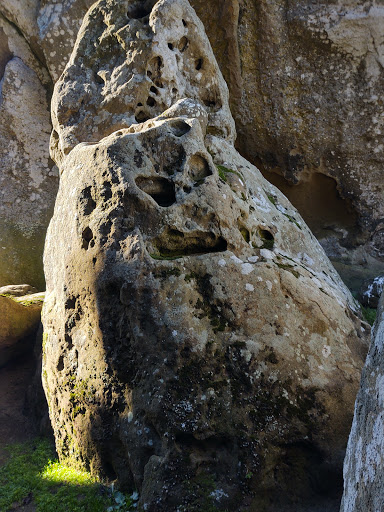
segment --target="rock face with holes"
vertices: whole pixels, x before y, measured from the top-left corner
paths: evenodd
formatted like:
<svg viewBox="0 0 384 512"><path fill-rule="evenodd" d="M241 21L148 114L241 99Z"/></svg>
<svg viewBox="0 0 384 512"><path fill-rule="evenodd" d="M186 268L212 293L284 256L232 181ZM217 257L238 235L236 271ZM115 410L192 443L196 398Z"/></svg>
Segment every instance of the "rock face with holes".
<svg viewBox="0 0 384 512"><path fill-rule="evenodd" d="M284 1L210 0L208 10L206 0L192 0L191 4L203 21L221 70L229 86L231 107L239 136L236 145L244 157L261 164L268 178L284 192L298 209L342 274L349 287L357 292L363 279L371 279L383 271L383 215L381 99L383 50L383 9L380 5L352 0L337 2ZM56 81L67 63L82 19L94 0L41 0L1 0L0 14L19 29L18 36L48 74L48 84L42 94L51 95L51 80ZM159 111L152 102L162 98L149 98L143 85L141 92L144 102L115 91L99 91L111 78L90 66L96 74L90 82L89 92L98 103L101 93L108 108L118 108L113 121L125 125L127 120L117 114L127 102L135 102L134 115L142 121ZM152 7L153 1L136 0L130 6L130 15L137 19ZM21 248L7 249L7 258L15 264L22 265ZM135 86L129 82L130 70L119 69L120 88L124 79L126 92ZM144 43L133 61L140 67L141 55L147 63L147 50ZM27 153L26 161L41 169L41 152L35 158ZM23 232L17 227L13 235L14 244L28 235L23 225ZM9 59L7 46L0 46L0 61ZM36 254L41 252L41 240L30 240ZM18 103L29 109L29 101L17 93ZM175 97L182 92L176 87L170 84L170 90ZM165 53L166 65L172 66L175 60ZM46 225L45 211L40 211L41 224ZM113 95L120 96L120 107L114 104ZM116 59L124 59L124 51L121 47ZM107 72L114 63L100 66ZM178 36L169 44L181 43ZM89 55L87 64L98 56ZM152 72L156 73L157 64L154 60ZM12 224L7 232L7 238L13 229Z"/></svg>
<svg viewBox="0 0 384 512"><path fill-rule="evenodd" d="M340 269L353 286L353 281L344 270L343 263L356 266L355 272L362 277L373 278L384 269L384 257L383 114L382 92L384 80L384 8L381 2L349 0L311 2L307 0L270 1L264 0L253 2L233 0L233 4L241 4L238 31L243 96L235 115L239 135L238 146L243 155L253 159L258 158L266 172L266 176L283 191L302 214L331 257L340 263Z"/></svg>
<svg viewBox="0 0 384 512"><path fill-rule="evenodd" d="M42 255L46 229L52 212L54 200L57 189L57 174L48 153L51 127L46 88L50 82L47 72L33 54L29 46L13 26L0 16L0 205L0 285L11 283L16 284L27 281L40 289L44 289L44 281Z"/></svg>
<svg viewBox="0 0 384 512"><path fill-rule="evenodd" d="M372 341L362 375L360 390L356 401L355 412L344 464L344 493L340 512L355 512L378 511L384 509L383 480L383 455L384 451L383 422L384 411L383 406L383 384L384 372L383 357L384 335L384 295L382 295L379 305L377 319L372 334Z"/></svg>
<svg viewBox="0 0 384 512"><path fill-rule="evenodd" d="M48 231L45 258L47 293L43 316L44 328L43 379L59 456L118 482L122 488L140 490L140 506L151 512L199 511L211 509L256 510L337 510L342 462L365 349L365 324L361 323L352 298L300 216L283 195L233 149L234 127L228 104L228 92L201 24L186 0L161 0L140 5L126 0L100 0L87 14L69 64L54 90L52 154L60 166L61 182L54 215Z"/></svg>

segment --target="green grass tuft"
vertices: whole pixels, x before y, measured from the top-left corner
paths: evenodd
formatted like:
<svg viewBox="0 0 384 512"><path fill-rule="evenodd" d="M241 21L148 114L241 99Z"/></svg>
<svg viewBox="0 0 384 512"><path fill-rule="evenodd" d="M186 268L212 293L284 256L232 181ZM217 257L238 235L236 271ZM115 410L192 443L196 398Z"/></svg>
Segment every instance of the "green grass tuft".
<svg viewBox="0 0 384 512"><path fill-rule="evenodd" d="M364 319L365 319L372 327L376 319L377 313L377 309L361 306L362 314Z"/></svg>
<svg viewBox="0 0 384 512"><path fill-rule="evenodd" d="M87 472L77 470L67 467L55 460L55 449L48 440L36 440L28 443L11 445L7 448L9 455L9 459L0 469L0 510L6 512L24 504L33 503L37 512L109 512L123 510L127 512L132 509L133 500L119 492L114 492L108 487L101 484Z"/></svg>

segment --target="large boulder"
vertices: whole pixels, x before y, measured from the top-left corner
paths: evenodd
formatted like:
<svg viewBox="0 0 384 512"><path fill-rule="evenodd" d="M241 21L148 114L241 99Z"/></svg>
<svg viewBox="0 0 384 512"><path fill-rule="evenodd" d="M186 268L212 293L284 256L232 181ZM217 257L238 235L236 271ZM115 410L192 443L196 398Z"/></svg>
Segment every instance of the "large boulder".
<svg viewBox="0 0 384 512"><path fill-rule="evenodd" d="M53 102L52 154L60 166L61 178L54 216L49 227L44 258L48 291L44 308L43 379L59 456L73 464L89 467L94 474L117 480L122 488L140 490L140 505L147 511L256 510L316 510L316 506L330 507L337 501L344 451L365 350L366 324L362 324L353 299L298 213L281 193L233 148L234 128L228 104L228 92L199 19L186 0L164 0L140 4L127 0L100 0L87 14L69 64L56 86Z"/></svg>
<svg viewBox="0 0 384 512"><path fill-rule="evenodd" d="M25 352L32 351L34 344L37 329L40 323L41 311L44 298L44 293L37 293L20 296L18 290L13 296L11 287L5 287L0 290L0 368L11 360L21 355Z"/></svg>
<svg viewBox="0 0 384 512"><path fill-rule="evenodd" d="M384 364L383 352L384 340L384 293L380 301L376 322L372 334L372 341L362 375L360 390L356 401L355 412L344 464L344 493L340 512L374 512L384 510L384 411L384 390L383 386Z"/></svg>

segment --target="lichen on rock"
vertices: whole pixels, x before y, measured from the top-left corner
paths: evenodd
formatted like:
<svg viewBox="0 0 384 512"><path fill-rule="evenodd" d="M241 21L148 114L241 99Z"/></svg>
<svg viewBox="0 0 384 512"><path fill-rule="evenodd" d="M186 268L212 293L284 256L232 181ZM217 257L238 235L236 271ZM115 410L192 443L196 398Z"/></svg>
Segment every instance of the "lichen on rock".
<svg viewBox="0 0 384 512"><path fill-rule="evenodd" d="M360 320L354 301L299 214L282 194L262 177L257 169L238 154L233 145L234 126L228 104L228 92L199 19L186 0L147 2L100 0L88 12L69 63L54 91L52 153L60 167L61 181L54 215L49 227L44 258L48 286L44 311L43 379L59 456L112 480L117 479L122 487L140 490L140 506L152 512L221 509L278 510L283 505L292 510L328 502L317 483L325 474L332 486L340 468L366 345L367 325Z"/></svg>

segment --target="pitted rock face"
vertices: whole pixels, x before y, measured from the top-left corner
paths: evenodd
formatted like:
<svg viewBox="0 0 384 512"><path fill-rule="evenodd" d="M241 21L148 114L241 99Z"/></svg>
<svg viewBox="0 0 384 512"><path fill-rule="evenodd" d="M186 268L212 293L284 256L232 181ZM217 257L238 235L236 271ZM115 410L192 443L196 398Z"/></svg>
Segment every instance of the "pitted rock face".
<svg viewBox="0 0 384 512"><path fill-rule="evenodd" d="M59 456L90 466L94 473L117 479L123 487L140 489L140 504L151 511L202 510L215 505L233 510L265 504L265 492L272 496L270 510L296 499L308 505L318 490L311 484L323 470L326 480L340 469L364 352L364 330L353 310L353 300L299 215L278 191L226 141L204 133L208 116L202 105L184 99L157 118L116 131L96 144L79 143L64 160L59 195L47 238L45 257L47 294L43 317L45 336L43 363L44 382ZM282 469L272 477L275 467ZM292 480L297 490L292 494Z"/></svg>
<svg viewBox="0 0 384 512"><path fill-rule="evenodd" d="M182 98L193 98L204 104L209 115L208 128L210 132L220 134L223 138L233 141L235 135L234 124L228 105L228 91L218 67L202 24L186 0L179 0L156 2L112 1L103 0L97 3L86 16L70 61L56 87L53 99L53 113L54 133L52 139L53 152L57 160L80 142L96 141L118 129L143 122L158 115Z"/></svg>

